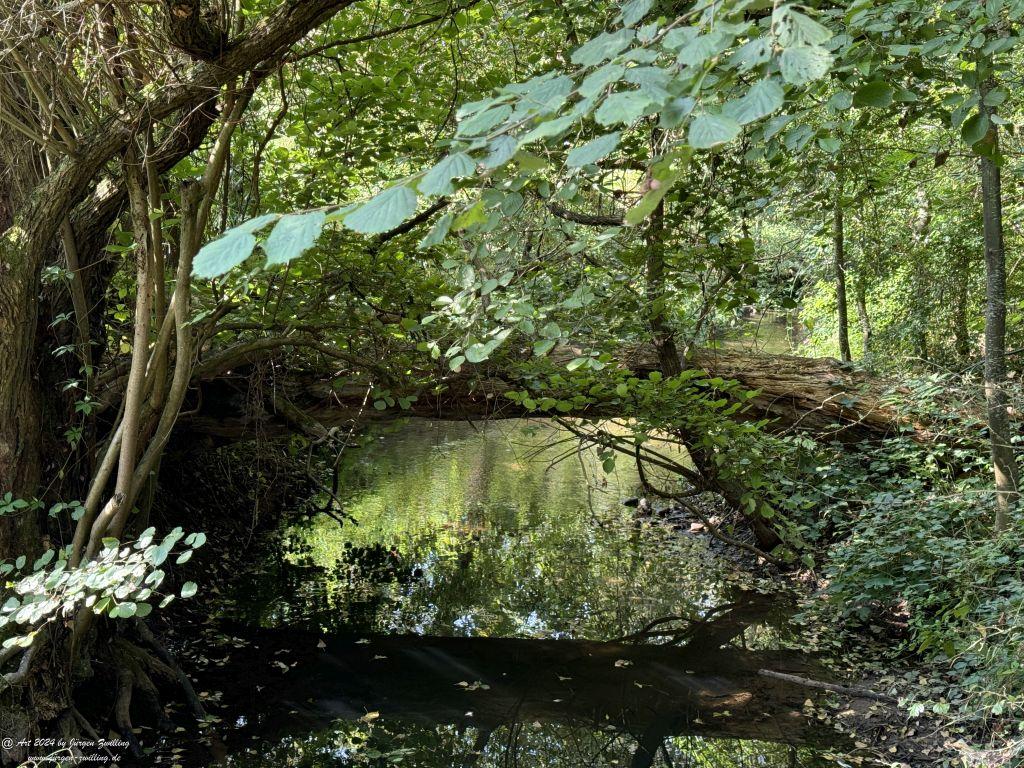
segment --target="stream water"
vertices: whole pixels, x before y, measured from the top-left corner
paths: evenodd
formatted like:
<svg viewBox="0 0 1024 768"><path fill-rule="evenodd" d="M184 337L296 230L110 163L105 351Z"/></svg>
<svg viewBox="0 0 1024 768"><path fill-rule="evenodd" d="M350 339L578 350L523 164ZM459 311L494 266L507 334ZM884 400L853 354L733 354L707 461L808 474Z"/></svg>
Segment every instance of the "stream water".
<svg viewBox="0 0 1024 768"><path fill-rule="evenodd" d="M639 516L621 501L636 494L637 476L626 466L606 475L593 452L578 453L566 434L549 425L412 422L353 453L341 476L348 523L323 513L291 522L254 543L255 570L237 575L212 617L200 677L203 687L217 690L221 757L238 768L293 766L567 766L809 766L849 764L838 756L846 747L832 728L805 713L809 690L760 674L764 670L821 677L818 664L800 651L801 637L788 620L791 601L783 591L754 579L698 533ZM641 643L630 636L662 619L652 630L666 632Z"/></svg>

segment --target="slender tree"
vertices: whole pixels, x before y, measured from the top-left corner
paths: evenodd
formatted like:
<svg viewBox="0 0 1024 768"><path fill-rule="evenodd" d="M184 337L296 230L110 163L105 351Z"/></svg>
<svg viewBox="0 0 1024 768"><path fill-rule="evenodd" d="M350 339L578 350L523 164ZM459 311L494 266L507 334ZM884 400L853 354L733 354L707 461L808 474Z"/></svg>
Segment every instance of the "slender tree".
<svg viewBox="0 0 1024 768"><path fill-rule="evenodd" d="M985 340L984 370L986 403L991 455L996 487L996 506L994 526L997 533L1007 528L1011 511L1018 499L1018 472L1011 442L1007 395L1004 388L1006 376L1006 283L1005 250L1002 215L1002 198L998 127L992 119L994 111L985 100L992 87L987 63L978 68L980 116L989 126L980 147L980 173L986 277Z"/></svg>
<svg viewBox="0 0 1024 768"><path fill-rule="evenodd" d="M851 361L852 357L849 339L849 329L846 272L844 218L842 194L842 181L837 173L835 198L833 208L833 249L838 329L838 342L842 361Z"/></svg>

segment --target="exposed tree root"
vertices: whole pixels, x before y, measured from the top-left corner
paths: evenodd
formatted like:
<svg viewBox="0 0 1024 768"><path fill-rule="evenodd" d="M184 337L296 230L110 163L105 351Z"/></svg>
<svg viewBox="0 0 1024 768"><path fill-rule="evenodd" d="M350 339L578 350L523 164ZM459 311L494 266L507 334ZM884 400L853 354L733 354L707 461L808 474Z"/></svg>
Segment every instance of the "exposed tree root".
<svg viewBox="0 0 1024 768"><path fill-rule="evenodd" d="M894 697L874 692L866 689L829 683L799 676L760 668L757 673L761 676L776 679L810 688L819 689L850 696L869 699L891 704L897 704L898 700Z"/></svg>
<svg viewBox="0 0 1024 768"><path fill-rule="evenodd" d="M175 680L180 687L186 699L195 718L201 722L207 718L207 714L190 680L181 668L174 657L156 637L143 620L137 619L135 625L138 632L143 641L154 651L162 662L171 670Z"/></svg>

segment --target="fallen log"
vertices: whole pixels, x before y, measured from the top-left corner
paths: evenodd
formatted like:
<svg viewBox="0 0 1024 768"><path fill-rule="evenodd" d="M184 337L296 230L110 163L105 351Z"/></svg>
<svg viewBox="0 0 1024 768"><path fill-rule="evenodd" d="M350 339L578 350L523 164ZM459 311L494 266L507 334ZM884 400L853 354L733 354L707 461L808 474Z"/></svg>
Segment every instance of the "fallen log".
<svg viewBox="0 0 1024 768"><path fill-rule="evenodd" d="M772 431L798 430L848 442L879 439L904 434L921 443L941 438L944 426L933 416L927 418L911 409L909 392L895 381L830 358L813 358L742 351L702 349L689 356L687 367L703 370L708 377L737 382L742 388L758 393L748 402L742 418L769 421ZM509 391L522 388L513 377L492 366L440 377L435 386L391 393L392 398L416 396L406 407L375 408L364 384L335 387L319 380L291 386L289 399L306 414L327 428L412 416L448 420L470 420L520 418L533 415L505 396ZM264 436L284 435L294 428L288 419L276 418L266 410L253 409L245 394L249 381L246 368L203 382L202 406L181 420L182 431L224 440L246 439L258 433ZM619 364L642 376L659 369L654 348L641 346L623 352ZM577 414L590 417L618 416L618 403L595 403ZM572 349L556 353L556 359L572 357ZM961 426L974 417L958 415Z"/></svg>

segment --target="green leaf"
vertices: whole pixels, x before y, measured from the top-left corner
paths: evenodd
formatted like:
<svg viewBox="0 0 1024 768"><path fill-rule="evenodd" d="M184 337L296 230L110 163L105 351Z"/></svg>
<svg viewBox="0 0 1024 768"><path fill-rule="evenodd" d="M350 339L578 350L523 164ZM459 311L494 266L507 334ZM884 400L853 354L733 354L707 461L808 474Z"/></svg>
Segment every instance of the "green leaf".
<svg viewBox="0 0 1024 768"><path fill-rule="evenodd" d="M193 596L197 593L198 587L196 583L191 581L183 583L180 594L182 598L188 598Z"/></svg>
<svg viewBox="0 0 1024 768"><path fill-rule="evenodd" d="M652 0L630 0L623 5L621 11L616 20L619 23L626 27L631 27L641 20L648 12L652 4Z"/></svg>
<svg viewBox="0 0 1024 768"><path fill-rule="evenodd" d="M476 170L476 163L463 151L446 156L428 171L418 185L418 189L422 194L436 196L452 194L455 190L451 183L451 179L472 176Z"/></svg>
<svg viewBox="0 0 1024 768"><path fill-rule="evenodd" d="M556 339L549 339L545 340L539 340L534 343L533 348L533 354L538 357L545 355L553 349L556 343Z"/></svg>
<svg viewBox="0 0 1024 768"><path fill-rule="evenodd" d="M829 154L836 154L840 149L842 145L841 140L833 136L823 137L818 139L818 144L821 149Z"/></svg>
<svg viewBox="0 0 1024 768"><path fill-rule="evenodd" d="M418 247L422 249L441 243L447 236L454 219L454 214L449 212L440 217L425 237L420 242Z"/></svg>
<svg viewBox="0 0 1024 768"><path fill-rule="evenodd" d="M267 256L267 266L286 263L299 256L314 245L322 230L326 216L325 211L313 211L305 213L284 215L277 223L262 247Z"/></svg>
<svg viewBox="0 0 1024 768"><path fill-rule="evenodd" d="M961 127L961 135L965 143L969 145L973 145L985 138L988 132L990 123L987 115L979 112L976 112L965 120Z"/></svg>
<svg viewBox="0 0 1024 768"><path fill-rule="evenodd" d="M604 101L594 116L597 123L603 126L608 126L620 123L631 124L644 115L652 104L651 98L639 91L627 91L612 94Z"/></svg>
<svg viewBox="0 0 1024 768"><path fill-rule="evenodd" d="M776 9L773 14L773 27L776 33L780 44L784 47L796 44L819 45L826 42L833 37L833 33L826 27L802 13L796 11L792 5L785 5Z"/></svg>
<svg viewBox="0 0 1024 768"><path fill-rule="evenodd" d="M784 102L784 91L777 81L770 78L766 78L755 83L742 98L729 102L723 106L723 114L743 125L756 121L771 114L780 108Z"/></svg>
<svg viewBox="0 0 1024 768"><path fill-rule="evenodd" d="M254 234L265 227L269 224L281 218L281 214L275 213L267 213L249 220L224 233L227 234L237 231Z"/></svg>
<svg viewBox="0 0 1024 768"><path fill-rule="evenodd" d="M465 356L467 361L474 364L479 363L487 359L490 351L486 344L480 343L476 343L469 346L465 351Z"/></svg>
<svg viewBox="0 0 1024 768"><path fill-rule="evenodd" d="M682 66L700 67L710 58L721 52L728 43L728 39L719 32L712 32L696 38L681 49L677 56L677 63Z"/></svg>
<svg viewBox="0 0 1024 768"><path fill-rule="evenodd" d="M784 50L781 55L779 63L782 76L787 82L797 85L802 85L825 76L829 71L832 65L833 57L827 50L819 46L803 45L795 45Z"/></svg>
<svg viewBox="0 0 1024 768"><path fill-rule="evenodd" d="M612 132L589 141L585 144L570 151L567 157L566 166L570 168L576 168L599 162L617 147L621 136L620 132Z"/></svg>
<svg viewBox="0 0 1024 768"><path fill-rule="evenodd" d="M682 174L678 171L674 171L667 175L658 178L659 185L646 193L637 204L626 213L623 219L624 223L629 226L635 226L648 217Z"/></svg>
<svg viewBox="0 0 1024 768"><path fill-rule="evenodd" d="M853 103L858 106L878 107L883 108L889 106L893 100L893 88L887 83L877 79L862 86L855 91L853 97Z"/></svg>
<svg viewBox="0 0 1024 768"><path fill-rule="evenodd" d="M368 234L375 234L387 232L398 226L415 212L417 200L416 192L405 186L394 186L386 189L347 215L343 221L344 226L356 232Z"/></svg>
<svg viewBox="0 0 1024 768"><path fill-rule="evenodd" d="M615 56L627 47L634 37L634 31L627 29L622 29L615 32L601 34L589 41L572 53L571 60L573 64L584 66L595 66Z"/></svg>
<svg viewBox="0 0 1024 768"><path fill-rule="evenodd" d="M639 86L641 92L654 102L664 102L670 100L672 96L668 89L672 86L673 74L665 69L653 66L642 66L629 69L625 74L625 81Z"/></svg>
<svg viewBox="0 0 1024 768"><path fill-rule="evenodd" d="M620 80L625 75L625 68L622 64L607 63L590 73L581 83L578 89L581 96L585 98L590 98L599 94L609 85Z"/></svg>
<svg viewBox="0 0 1024 768"><path fill-rule="evenodd" d="M508 105L500 105L474 115L459 125L456 135L461 137L470 136L476 136L484 134L500 123L504 122L512 113L512 107Z"/></svg>
<svg viewBox="0 0 1024 768"><path fill-rule="evenodd" d="M746 71L769 61L772 54L772 44L768 39L759 37L748 41L738 48L730 57L730 61L741 71Z"/></svg>
<svg viewBox="0 0 1024 768"><path fill-rule="evenodd" d="M845 90L838 90L828 99L827 106L838 111L843 111L849 109L853 103L853 94Z"/></svg>
<svg viewBox="0 0 1024 768"><path fill-rule="evenodd" d="M529 110L547 114L557 111L564 103L572 91L573 85L573 80L564 74L554 77L547 75L541 76L518 86L514 86L508 89L513 92L521 92L522 96L521 105ZM517 110L518 117L521 110Z"/></svg>
<svg viewBox="0 0 1024 768"><path fill-rule="evenodd" d="M534 128L526 133L521 139L521 143L525 144L540 139L547 138L561 134L571 126L577 119L574 115L565 115L564 116L538 123Z"/></svg>
<svg viewBox="0 0 1024 768"><path fill-rule="evenodd" d="M659 123L661 127L670 129L678 127L682 122L692 111L696 102L691 96L675 98L668 104L664 106L661 112Z"/></svg>
<svg viewBox="0 0 1024 768"><path fill-rule="evenodd" d="M484 158L483 163L484 167L490 169L496 168L503 165L511 159L516 153L518 149L518 140L512 136L506 135L501 135L492 140L488 146L488 155Z"/></svg>
<svg viewBox="0 0 1024 768"><path fill-rule="evenodd" d="M707 149L731 141L739 135L741 127L737 121L729 117L703 113L693 119L690 125L688 136L689 145L697 149Z"/></svg>
<svg viewBox="0 0 1024 768"><path fill-rule="evenodd" d="M487 217L483 201L478 199L474 205L460 212L453 222L452 227L455 231L460 231L486 221Z"/></svg>
<svg viewBox="0 0 1024 768"><path fill-rule="evenodd" d="M238 230L233 230L227 234L205 245L195 257L192 272L193 276L200 279L207 279L219 277L246 260L251 254L256 245L256 239L252 234Z"/></svg>

